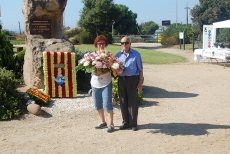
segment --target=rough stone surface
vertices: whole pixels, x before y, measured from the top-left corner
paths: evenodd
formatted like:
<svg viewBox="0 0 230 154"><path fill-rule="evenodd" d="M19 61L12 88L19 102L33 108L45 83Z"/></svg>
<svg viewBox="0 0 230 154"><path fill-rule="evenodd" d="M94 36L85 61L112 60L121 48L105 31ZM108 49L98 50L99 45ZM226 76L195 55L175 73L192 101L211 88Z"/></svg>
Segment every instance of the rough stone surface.
<svg viewBox="0 0 230 154"><path fill-rule="evenodd" d="M74 46L68 41L64 39L44 39L34 38L34 37L30 35L30 37L28 37L27 43L27 47L25 56L24 69L23 67L24 73L24 78L25 84L29 86L30 87L34 87L39 89L43 89L44 87L44 82L43 63L43 52L48 51L56 51L73 52L74 50Z"/></svg>
<svg viewBox="0 0 230 154"><path fill-rule="evenodd" d="M65 9L67 2L67 0L24 0L23 3L22 7L22 11L24 15L25 25L25 33L26 35L30 35L30 28L29 30L30 23L30 19L51 19L52 21L52 30L51 28L53 38L59 38L59 39L63 37L63 13Z"/></svg>
<svg viewBox="0 0 230 154"><path fill-rule="evenodd" d="M23 3L22 9L24 16L25 23L26 45L26 50L23 69L24 81L27 86L42 89L44 88L43 59L42 52L47 51L57 51L70 52L74 52L75 49L72 43L64 37L63 30L63 12L66 6L67 0L24 0ZM51 38L46 36L38 35L31 35L29 27L30 27L30 19L51 19Z"/></svg>

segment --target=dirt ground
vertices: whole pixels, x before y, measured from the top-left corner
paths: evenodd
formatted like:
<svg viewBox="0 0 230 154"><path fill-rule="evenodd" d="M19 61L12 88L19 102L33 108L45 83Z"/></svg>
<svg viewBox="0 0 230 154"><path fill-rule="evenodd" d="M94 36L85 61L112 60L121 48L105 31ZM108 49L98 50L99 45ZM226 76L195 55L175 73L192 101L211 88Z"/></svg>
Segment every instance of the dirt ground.
<svg viewBox="0 0 230 154"><path fill-rule="evenodd" d="M138 126L139 130L135 132L131 130L119 130L122 121L119 106L115 106L114 111L114 116L115 132L107 134L106 129L96 130L93 127L99 123L98 116L92 105L85 103L89 106L83 110L70 111L62 109L61 114L51 114L52 106L48 109L43 107L42 115L36 116L28 114L19 120L6 121L0 122L0 150L1 154L36 153L58 154L81 153L100 153L149 154L166 154L170 153L181 154L210 153L217 154L226 154L230 153L230 120L229 116L230 112L230 65L228 64L225 69L221 61L218 66L215 62L211 63L193 61L193 52L189 51L172 48L161 48L153 44L148 44L149 48L160 51L185 56L189 61L185 63L181 63L164 65L148 65L144 64L144 83L143 87L144 95L144 101L139 109ZM75 99L83 100L90 99L88 95L82 95ZM145 46L142 44L133 44L133 46ZM80 104L84 107L84 102ZM54 100L53 105L56 105Z"/></svg>

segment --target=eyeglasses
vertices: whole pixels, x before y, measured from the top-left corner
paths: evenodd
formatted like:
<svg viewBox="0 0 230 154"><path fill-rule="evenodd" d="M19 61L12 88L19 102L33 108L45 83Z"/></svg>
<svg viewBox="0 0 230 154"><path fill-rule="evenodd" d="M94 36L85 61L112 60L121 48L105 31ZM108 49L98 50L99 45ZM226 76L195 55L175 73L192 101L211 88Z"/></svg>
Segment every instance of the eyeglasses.
<svg viewBox="0 0 230 154"><path fill-rule="evenodd" d="M97 45L102 46L100 45L105 45L105 42L98 42Z"/></svg>
<svg viewBox="0 0 230 154"><path fill-rule="evenodd" d="M130 43L131 42L121 42L121 45L125 45L124 44L126 45Z"/></svg>

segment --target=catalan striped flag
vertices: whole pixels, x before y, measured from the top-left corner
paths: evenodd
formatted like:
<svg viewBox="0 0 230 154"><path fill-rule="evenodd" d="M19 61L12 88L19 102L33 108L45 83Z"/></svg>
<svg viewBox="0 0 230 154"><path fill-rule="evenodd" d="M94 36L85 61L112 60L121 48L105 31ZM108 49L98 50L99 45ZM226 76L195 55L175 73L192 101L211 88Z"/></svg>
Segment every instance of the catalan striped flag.
<svg viewBox="0 0 230 154"><path fill-rule="evenodd" d="M50 95L50 97L57 98L68 98L76 97L77 93L76 75L75 66L76 68L75 59L75 53L71 52L55 52L45 51L47 52L43 52L43 61L44 79L45 91L43 92Z"/></svg>

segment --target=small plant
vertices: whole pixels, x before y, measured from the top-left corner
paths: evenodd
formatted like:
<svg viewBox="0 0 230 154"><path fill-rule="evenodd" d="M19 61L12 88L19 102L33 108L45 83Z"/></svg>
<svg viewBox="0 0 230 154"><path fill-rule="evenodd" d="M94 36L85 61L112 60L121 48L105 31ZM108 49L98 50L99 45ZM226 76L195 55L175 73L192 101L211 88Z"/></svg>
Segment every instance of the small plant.
<svg viewBox="0 0 230 154"><path fill-rule="evenodd" d="M116 103L117 104L119 104L119 100L118 87L118 78L114 78L113 76L112 81L112 96L114 100Z"/></svg>
<svg viewBox="0 0 230 154"><path fill-rule="evenodd" d="M112 91L112 96L114 100L115 100L117 104L119 104L119 100L118 85L118 78L112 78L112 86L113 84ZM144 94L143 91L139 91L141 92L138 92L138 96L139 106L143 101Z"/></svg>
<svg viewBox="0 0 230 154"><path fill-rule="evenodd" d="M140 105L143 101L144 94L143 91L139 91L141 92L138 92L138 96L139 104Z"/></svg>

